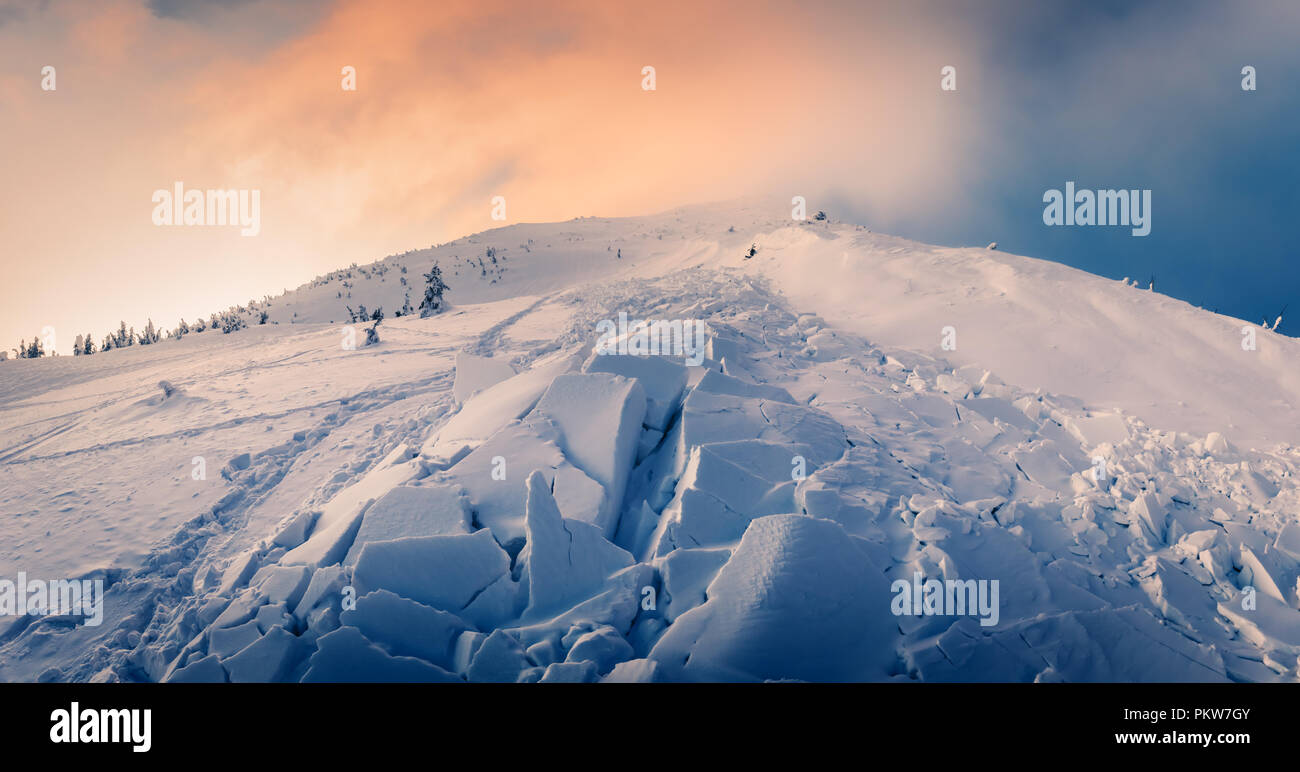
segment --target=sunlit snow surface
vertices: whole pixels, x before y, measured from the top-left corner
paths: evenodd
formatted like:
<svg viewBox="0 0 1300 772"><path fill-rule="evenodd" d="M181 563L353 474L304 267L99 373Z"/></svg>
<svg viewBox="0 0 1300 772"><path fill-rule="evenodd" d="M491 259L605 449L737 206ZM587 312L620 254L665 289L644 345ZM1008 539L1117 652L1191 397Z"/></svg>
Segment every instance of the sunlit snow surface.
<svg viewBox="0 0 1300 772"><path fill-rule="evenodd" d="M359 268L271 300L268 324L91 356L0 362L0 578L104 578L109 585L100 626L69 618L0 618L0 677L6 680L581 681L612 680L1236 681L1295 680L1300 640L1300 499L1296 486L1300 344L1256 327L1257 350L1243 350L1243 322L1064 266L983 249L939 249L832 222L791 222L778 207L695 207L644 218L511 226ZM707 321L705 359L594 356L598 321L628 318ZM919 575L927 579L998 582L996 625L969 613L898 614L894 585ZM391 317L435 261L443 268L451 309L429 319ZM380 345L345 349L346 305L385 308ZM165 399L159 380L181 387Z"/></svg>

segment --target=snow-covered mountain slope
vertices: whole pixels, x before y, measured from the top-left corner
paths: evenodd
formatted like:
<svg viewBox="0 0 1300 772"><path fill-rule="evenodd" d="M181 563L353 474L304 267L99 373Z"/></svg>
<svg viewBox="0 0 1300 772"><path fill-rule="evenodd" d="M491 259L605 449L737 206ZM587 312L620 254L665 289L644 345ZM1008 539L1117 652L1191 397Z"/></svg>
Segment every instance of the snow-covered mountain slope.
<svg viewBox="0 0 1300 772"><path fill-rule="evenodd" d="M859 226L783 220L780 207L698 206L644 218L511 226L319 280L267 303L268 324L97 355L0 363L1 577L103 576L110 586L99 627L68 617L0 620L0 678L74 680L1295 680L1300 643L1300 560L1297 341L1256 329L1257 351L1242 351L1241 322L1062 266L981 249L941 249L874 234ZM600 322L627 318L705 322L703 358L595 354ZM414 306L433 261L442 266L452 309L429 319L391 317L409 291ZM926 579L970 581L972 608L899 602L900 594ZM379 345L343 347L346 305L386 309Z"/></svg>

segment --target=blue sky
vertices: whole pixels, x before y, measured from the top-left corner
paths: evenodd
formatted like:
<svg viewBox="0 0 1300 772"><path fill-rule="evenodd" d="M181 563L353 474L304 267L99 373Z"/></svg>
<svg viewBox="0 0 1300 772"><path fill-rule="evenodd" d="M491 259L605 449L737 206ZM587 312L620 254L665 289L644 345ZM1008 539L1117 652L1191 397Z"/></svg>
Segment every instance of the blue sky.
<svg viewBox="0 0 1300 772"><path fill-rule="evenodd" d="M1300 210L1300 34L1295 3L1289 11L1276 3L1116 2L980 3L981 12L948 16L943 4L923 4L936 25L952 25L964 40L979 40L958 56L958 92L924 96L943 102L968 143L954 167L955 195L937 178L933 194L943 211L882 212L852 193L835 202L845 219L860 218L883 231L947 245L981 245L996 240L1004 251L1054 260L1109 277L1155 278L1157 291L1249 321L1272 320L1287 302L1291 305L1279 331L1300 335L1300 259L1295 236ZM1043 191L1063 188L1068 179L1081 188L1132 188L1152 190L1152 233L1134 238L1126 228L1046 227L1041 220ZM1257 68L1257 91L1243 91L1241 70L1246 64Z"/></svg>

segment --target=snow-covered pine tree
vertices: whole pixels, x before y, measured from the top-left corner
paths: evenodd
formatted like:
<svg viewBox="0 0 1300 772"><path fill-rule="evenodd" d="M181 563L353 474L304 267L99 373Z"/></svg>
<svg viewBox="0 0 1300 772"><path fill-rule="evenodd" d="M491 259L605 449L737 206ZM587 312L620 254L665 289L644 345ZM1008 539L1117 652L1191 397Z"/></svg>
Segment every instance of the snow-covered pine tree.
<svg viewBox="0 0 1300 772"><path fill-rule="evenodd" d="M370 319L375 323L371 327L366 330L366 341L364 345L368 346L378 344L380 340L377 332L377 328L384 318L381 306L375 309Z"/></svg>
<svg viewBox="0 0 1300 772"><path fill-rule="evenodd" d="M224 335L243 328L246 326L243 317L233 311L228 311L223 316L221 320L221 328Z"/></svg>
<svg viewBox="0 0 1300 772"><path fill-rule="evenodd" d="M161 337L160 333L157 331L150 318L147 322L146 328L138 335L137 340L140 345L150 345L159 341Z"/></svg>
<svg viewBox="0 0 1300 772"><path fill-rule="evenodd" d="M439 265L435 263L429 273L422 275L426 282L425 293L419 308L421 318L425 318L440 312L444 309L444 293L451 288L443 280Z"/></svg>
<svg viewBox="0 0 1300 772"><path fill-rule="evenodd" d="M36 336L30 344L20 340L20 346L15 351L18 358L38 358L45 355L43 344L39 336Z"/></svg>

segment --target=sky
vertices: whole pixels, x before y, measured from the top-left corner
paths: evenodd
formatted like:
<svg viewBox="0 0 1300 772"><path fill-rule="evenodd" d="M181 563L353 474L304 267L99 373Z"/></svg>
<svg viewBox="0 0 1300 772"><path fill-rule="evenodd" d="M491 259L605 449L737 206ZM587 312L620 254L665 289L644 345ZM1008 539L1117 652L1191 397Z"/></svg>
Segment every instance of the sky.
<svg viewBox="0 0 1300 772"><path fill-rule="evenodd" d="M1280 331L1300 335L1300 268L1292 237L1300 206L1300 5L1289 0L1024 3L727 0L678 2L441 0L430 2L263 0L0 0L0 346L10 348L50 327L63 355L82 332L99 340L120 320L140 329L149 318L162 327L297 287L317 275L494 227L491 199L505 196L508 222L648 214L685 204L773 194L806 196L812 208L892 234L952 246L998 243L1004 251L1055 260L1109 277L1155 278L1158 291L1253 322L1293 305ZM1152 190L1152 232L1136 238L1125 228L1044 226L1043 194L1071 180L1080 188ZM262 220L257 236L240 236L239 228L155 226L153 193L179 182L187 188L259 190ZM1241 68L1256 67L1257 90L1243 92ZM944 66L956 67L956 91L939 88ZM356 91L341 88L345 65L356 70ZM642 89L646 65L655 67L656 90ZM42 89L46 66L55 67L55 90Z"/></svg>

